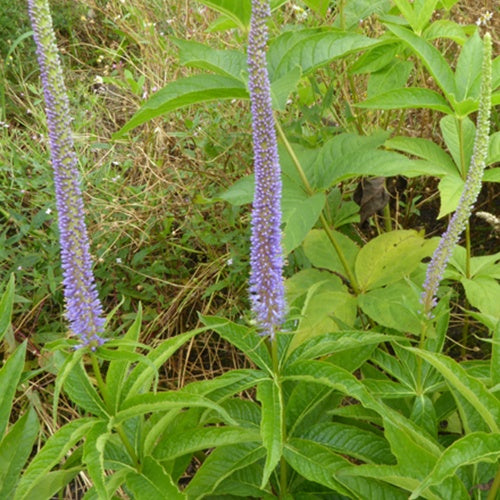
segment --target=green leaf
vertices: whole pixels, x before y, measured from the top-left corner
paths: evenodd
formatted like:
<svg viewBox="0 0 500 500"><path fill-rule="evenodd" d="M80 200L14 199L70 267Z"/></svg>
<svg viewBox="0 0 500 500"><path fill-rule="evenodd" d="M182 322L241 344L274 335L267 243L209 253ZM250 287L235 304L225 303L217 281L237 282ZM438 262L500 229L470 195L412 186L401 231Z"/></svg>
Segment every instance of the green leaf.
<svg viewBox="0 0 500 500"><path fill-rule="evenodd" d="M333 246L324 230L320 230L312 229L303 242L304 253L314 267L324 268L343 275L345 270ZM358 246L349 238L340 232L332 231L337 243L340 247L350 267L353 268L356 257L359 251Z"/></svg>
<svg viewBox="0 0 500 500"><path fill-rule="evenodd" d="M164 437L155 449L154 456L159 460L171 460L181 456L199 451L218 447L222 446L235 445L242 443L256 442L261 443L260 435L258 429L248 429L237 427L204 427L192 429L170 436Z"/></svg>
<svg viewBox="0 0 500 500"><path fill-rule="evenodd" d="M259 368L272 373L272 362L269 352L264 343L262 337L258 336L253 328L249 328L220 318L207 316L201 316L203 323L218 333L223 338L235 346L248 356Z"/></svg>
<svg viewBox="0 0 500 500"><path fill-rule="evenodd" d="M416 109L420 108L433 109L448 114L452 113L451 109L444 98L435 91L423 88L407 87L409 88L400 88L381 93L369 98L362 102L354 104L357 107L371 109L382 109L386 110L395 109Z"/></svg>
<svg viewBox="0 0 500 500"><path fill-rule="evenodd" d="M442 453L432 471L413 493L409 499L417 499L429 486L440 483L448 477L453 475L459 468L465 465L481 462L488 462L493 463L497 462L500 456L500 433L490 434L482 432L477 432L468 435L456 441Z"/></svg>
<svg viewBox="0 0 500 500"><path fill-rule="evenodd" d="M323 291L316 293L317 287L313 287L308 292L300 314L300 319L297 328L289 345L290 350L301 344L308 339L329 332L336 331L342 328L339 325L353 326L356 318L356 298L345 291Z"/></svg>
<svg viewBox="0 0 500 500"><path fill-rule="evenodd" d="M500 285L496 278L485 276L475 276L473 279L461 278L461 282L464 287L468 301L474 307L478 309L481 313L495 317L500 318L498 307L500 303Z"/></svg>
<svg viewBox="0 0 500 500"><path fill-rule="evenodd" d="M229 18L245 32L248 28L250 23L251 13L251 0L240 0L236 2L233 0L196 0L201 3L216 10Z"/></svg>
<svg viewBox="0 0 500 500"><path fill-rule="evenodd" d="M427 241L415 230L396 230L388 233L384 233L371 240L360 250L355 263L355 272L360 290L365 291L393 283L410 274L420 263L423 258L431 255L436 245L434 241Z"/></svg>
<svg viewBox="0 0 500 500"><path fill-rule="evenodd" d="M8 424L13 402L24 367L26 348L26 341L17 347L15 351L9 355L0 371L0 438L2 437Z"/></svg>
<svg viewBox="0 0 500 500"><path fill-rule="evenodd" d="M368 331L338 331L340 332L327 333L307 340L296 348L290 347L287 362L289 364L299 360L312 359L347 350L361 347L367 345L376 345L383 342L400 339L399 337Z"/></svg>
<svg viewBox="0 0 500 500"><path fill-rule="evenodd" d="M385 143L386 147L404 152L419 157L432 163L435 168L434 175L439 177L448 174L457 174L457 167L449 155L435 143L427 139L412 137L397 136L389 139Z"/></svg>
<svg viewBox="0 0 500 500"><path fill-rule="evenodd" d="M212 401L196 394L188 394L180 392L165 392L161 393L149 393L136 395L125 400L121 407L119 412L114 416L112 421L115 425L134 417L152 412L165 411L175 408L185 408L194 407L209 408L215 410L230 421L232 420L223 409Z"/></svg>
<svg viewBox="0 0 500 500"><path fill-rule="evenodd" d="M0 341L2 340L6 333L10 325L14 298L15 279L15 275L11 274L9 281L5 290L0 300Z"/></svg>
<svg viewBox="0 0 500 500"><path fill-rule="evenodd" d="M457 174L446 176L439 181L438 190L440 194L440 210L438 215L438 219L456 210L462 193L464 189L465 183L463 179Z"/></svg>
<svg viewBox="0 0 500 500"><path fill-rule="evenodd" d="M43 447L33 459L21 478L17 488L14 500L18 500L35 497L35 492L39 492L40 485L45 479L50 470L63 459L66 455L86 434L92 426L96 423L96 419L92 418L81 418L65 425L49 438Z"/></svg>
<svg viewBox="0 0 500 500"><path fill-rule="evenodd" d="M488 157L486 163L488 165L495 163L500 162L500 131L499 131L492 134L489 139L489 148ZM497 174L498 176L498 168L496 168Z"/></svg>
<svg viewBox="0 0 500 500"><path fill-rule="evenodd" d="M338 481L334 477L335 472L349 464L347 460L343 458L328 447L309 440L296 438L292 438L287 441L284 450L284 455L287 462L297 472L308 480L318 483L342 494L350 496L349 491Z"/></svg>
<svg viewBox="0 0 500 500"><path fill-rule="evenodd" d="M301 244L318 219L325 203L325 197L324 193L318 193L298 203L292 211L288 212L285 222L284 235L282 243L284 253L288 254Z"/></svg>
<svg viewBox="0 0 500 500"><path fill-rule="evenodd" d="M482 42L477 29L463 46L458 59L455 71L456 99L462 101L468 97L477 98L479 94L480 81L482 61Z"/></svg>
<svg viewBox="0 0 500 500"><path fill-rule="evenodd" d="M64 363L60 363L63 354L60 352L55 353L56 364L61 364L64 370L64 385L65 391L68 395L75 403L91 413L105 419L109 416L107 407L95 388L92 383L86 371L83 367L82 355L77 351L72 353L69 357L69 364L67 366L68 357L64 360ZM71 367L65 371L66 366ZM75 362L71 359L74 358Z"/></svg>
<svg viewBox="0 0 500 500"><path fill-rule="evenodd" d="M407 349L413 352L427 361L442 374L446 381L460 393L479 413L485 422L493 432L499 432L498 422L500 422L500 402L493 394L489 392L482 382L476 378L468 374L466 370L458 363L452 359L442 354L430 352L408 347Z"/></svg>
<svg viewBox="0 0 500 500"><path fill-rule="evenodd" d="M377 324L403 332L409 332L419 336L422 328L422 319L419 313L420 305L420 295L416 287L411 285L405 281L399 281L381 288L376 288L359 295L357 299L358 304L364 313L377 322Z"/></svg>
<svg viewBox="0 0 500 500"><path fill-rule="evenodd" d="M496 321L496 326L493 333L492 342L492 349L490 369L490 374L493 386L498 386L500 383L500 320Z"/></svg>
<svg viewBox="0 0 500 500"><path fill-rule="evenodd" d="M283 450L284 422L284 406L281 389L276 380L274 380L260 382L257 387L257 399L261 402L262 408L260 431L263 445L267 451L261 486L262 489L267 483L270 476L278 464L281 458Z"/></svg>
<svg viewBox="0 0 500 500"><path fill-rule="evenodd" d="M127 486L133 492L135 500L144 500L166 498L174 500L187 498L185 494L181 493L161 464L151 457L145 457L140 473L135 471L128 473L126 481Z"/></svg>
<svg viewBox="0 0 500 500"><path fill-rule="evenodd" d="M137 365L126 377L122 391L123 397L129 397L141 392L148 391L154 379L158 378L158 369L181 347L189 340L196 335L208 329L209 328L199 328L164 340L161 344L149 353L148 352L147 358L154 366Z"/></svg>
<svg viewBox="0 0 500 500"><path fill-rule="evenodd" d="M240 80L230 77L215 75L197 75L180 79L172 82L154 94L119 131L112 135L113 139L117 139L136 127L154 118L180 108L193 104L215 100L239 98L244 99L248 98L248 93L245 84Z"/></svg>
<svg viewBox="0 0 500 500"><path fill-rule="evenodd" d="M48 472L42 477L39 480L36 484L36 488L33 488L27 495L23 497L23 500L30 500L51 499L81 472L81 467L73 467L73 468Z"/></svg>
<svg viewBox="0 0 500 500"><path fill-rule="evenodd" d="M333 60L354 52L357 52L380 43L378 40L371 39L361 34L330 29L319 31L315 30L301 30L282 35L269 45L268 60L271 82L292 71L298 65L302 70L302 74L306 75L327 64Z"/></svg>
<svg viewBox="0 0 500 500"><path fill-rule="evenodd" d="M466 42L467 38L465 27L455 22L448 19L440 19L433 22L426 29L423 35L425 39L429 41L440 38L447 38L453 40L456 44L462 45Z"/></svg>
<svg viewBox="0 0 500 500"><path fill-rule="evenodd" d="M437 439L437 417L433 402L426 394L417 394L415 398L412 410L411 409L410 419L423 429L427 431L429 435L436 439Z"/></svg>
<svg viewBox="0 0 500 500"><path fill-rule="evenodd" d="M390 91L397 90L404 88L413 67L412 63L408 61L399 61L397 60L392 62L381 70L370 74L367 90L367 97L371 98L381 94L385 94Z"/></svg>
<svg viewBox="0 0 500 500"><path fill-rule="evenodd" d="M124 381L131 364L129 360L121 360L117 359L110 362L106 375L106 398L108 406L114 413L118 410L119 404L121 398L122 390L124 386ZM123 338L125 340L133 342L137 342L139 337L142 320L142 305L140 305L134 321ZM133 352L135 348L125 345L119 349L125 352Z"/></svg>
<svg viewBox="0 0 500 500"><path fill-rule="evenodd" d="M287 301L290 306L292 306L296 300L308 294L309 290L313 287L315 287L317 291L329 291L336 292L347 291L345 286L339 277L327 271L323 271L312 268L307 269L303 269L287 279L285 284L286 290Z"/></svg>
<svg viewBox="0 0 500 500"><path fill-rule="evenodd" d="M190 40L186 40L174 38L169 39L180 48L180 64L186 66L199 68L211 71L227 77L232 77L246 83L245 73L247 73L247 63L245 54L239 51L233 50L218 50L206 45Z"/></svg>
<svg viewBox="0 0 500 500"><path fill-rule="evenodd" d="M235 472L260 460L266 455L266 451L263 446L252 443L242 443L237 447L233 446L229 446L217 448L209 455L188 485L185 491L189 498L198 499L203 497L212 493L220 483L229 477Z"/></svg>
<svg viewBox="0 0 500 500"><path fill-rule="evenodd" d="M377 464L391 464L395 463L395 459L391 452L388 442L382 437L374 432L369 431L356 426L335 422L324 422L313 425L308 429L299 437L305 439L324 445L343 456L347 455L362 461Z"/></svg>
<svg viewBox="0 0 500 500"><path fill-rule="evenodd" d="M329 0L304 0L304 3L310 8L316 11L321 17L325 17L329 4Z"/></svg>
<svg viewBox="0 0 500 500"><path fill-rule="evenodd" d="M476 129L472 121L466 117L462 119L451 116L445 116L440 121L440 127L445 142L457 166L458 171L464 179L467 172L468 172L473 150Z"/></svg>
<svg viewBox="0 0 500 500"><path fill-rule="evenodd" d="M110 498L107 491L105 483L104 454L106 443L111 438L111 431L108 429L107 422L99 421L95 423L87 434L83 448L83 463L85 463L89 474L92 480L100 499L105 500Z"/></svg>
<svg viewBox="0 0 500 500"><path fill-rule="evenodd" d="M427 68L449 101L451 96L456 93L455 80L453 73L443 55L432 45L419 36L400 26L386 23L387 27L398 37L406 43L410 49L414 51L419 57Z"/></svg>
<svg viewBox="0 0 500 500"><path fill-rule="evenodd" d="M31 406L27 412L12 425L8 432L0 442L0 498L8 499L13 498L15 487L25 463L31 454L33 446L38 434L39 424L36 413Z"/></svg>
<svg viewBox="0 0 500 500"><path fill-rule="evenodd" d="M273 109L280 111L285 111L289 95L296 90L298 84L301 78L301 72L300 67L297 66L287 73L276 80L271 82L271 93Z"/></svg>

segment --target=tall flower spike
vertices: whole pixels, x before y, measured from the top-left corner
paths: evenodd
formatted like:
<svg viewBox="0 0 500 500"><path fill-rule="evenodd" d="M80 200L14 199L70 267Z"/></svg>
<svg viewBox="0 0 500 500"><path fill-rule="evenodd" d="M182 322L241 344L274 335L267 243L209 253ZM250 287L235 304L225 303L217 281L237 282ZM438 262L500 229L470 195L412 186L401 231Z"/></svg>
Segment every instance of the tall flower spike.
<svg viewBox="0 0 500 500"><path fill-rule="evenodd" d="M58 220L66 314L72 333L78 336L82 346L88 346L93 350L104 342L101 336L104 326L103 309L99 300L93 276L89 242L84 219L84 209L76 155L72 136L70 110L49 7L48 0L28 0L29 12L37 49L37 55L45 100L51 157L54 179Z"/></svg>
<svg viewBox="0 0 500 500"><path fill-rule="evenodd" d="M491 105L492 66L491 62L492 48L491 36L487 33L484 37L482 71L482 76L479 103L478 121L471 164L457 209L450 221L447 229L443 235L427 269L426 278L423 288L422 300L424 312L428 318L432 318L432 310L436 305L436 294L448 261L457 242L466 225L481 189L482 180L488 151Z"/></svg>
<svg viewBox="0 0 500 500"><path fill-rule="evenodd" d="M266 23L270 17L270 0L252 0L252 13L248 44L249 85L251 104L254 157L255 189L252 217L250 294L253 313L263 334L273 339L276 332L282 324L285 312L284 284L282 275L283 261L281 242L281 178L274 118L272 108L270 85L267 68L266 51L268 33Z"/></svg>

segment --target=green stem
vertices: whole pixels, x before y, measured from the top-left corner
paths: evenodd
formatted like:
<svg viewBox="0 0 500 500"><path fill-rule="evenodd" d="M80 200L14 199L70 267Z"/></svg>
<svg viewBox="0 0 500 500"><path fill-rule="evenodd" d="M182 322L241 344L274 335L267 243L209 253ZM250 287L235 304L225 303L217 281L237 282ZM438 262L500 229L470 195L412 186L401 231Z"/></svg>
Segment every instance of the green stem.
<svg viewBox="0 0 500 500"><path fill-rule="evenodd" d="M356 295L360 295L360 290L355 277L346 259L344 254L333 233L323 212L320 214L320 220L323 227L328 238L332 244L341 262L353 290ZM281 139L296 168L306 191L309 196L313 196L314 192L294 151L284 133L278 119L275 118L276 128Z"/></svg>
<svg viewBox="0 0 500 500"><path fill-rule="evenodd" d="M384 207L383 211L384 223L384 227L386 232L391 232L392 230L392 225L390 207L390 203L388 202Z"/></svg>

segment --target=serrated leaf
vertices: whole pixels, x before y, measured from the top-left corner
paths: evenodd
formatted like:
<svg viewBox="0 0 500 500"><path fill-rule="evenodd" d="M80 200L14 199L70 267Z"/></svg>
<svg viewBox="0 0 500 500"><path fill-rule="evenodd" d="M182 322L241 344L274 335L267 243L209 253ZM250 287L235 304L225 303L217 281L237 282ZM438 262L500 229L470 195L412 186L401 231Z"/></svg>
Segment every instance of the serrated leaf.
<svg viewBox="0 0 500 500"><path fill-rule="evenodd" d="M421 108L432 109L448 114L453 113L447 102L440 94L432 90L421 88L408 87L406 88L401 88L378 94L359 103L354 104L357 107L368 109L382 109L386 110L395 109L417 109Z"/></svg>
<svg viewBox="0 0 500 500"><path fill-rule="evenodd" d="M206 495L211 494L222 481L229 477L236 471L252 464L261 459L266 455L266 451L263 446L252 443L242 443L238 447L230 446L217 448L209 455L188 485L185 491L189 498L198 499Z"/></svg>
<svg viewBox="0 0 500 500"><path fill-rule="evenodd" d="M221 414L230 421L232 420L221 407L210 400L201 396L179 392L165 392L163 393L152 393L140 394L126 399L120 409L113 418L113 423L117 424L134 417L152 412L165 411L175 408L185 408L194 407L209 408L214 410Z"/></svg>
<svg viewBox="0 0 500 500"><path fill-rule="evenodd" d="M261 486L263 488L267 483L270 476L278 464L281 458L283 450L284 424L284 406L281 389L275 380L260 382L257 387L257 398L260 402L262 407L260 430L263 445L267 451Z"/></svg>
<svg viewBox="0 0 500 500"><path fill-rule="evenodd" d="M22 476L15 493L14 500L22 500L32 497L36 492L40 493L39 487L39 483L43 483L49 471L65 457L68 452L85 436L88 431L96 422L96 418L81 418L65 425L49 438L43 447L32 460Z"/></svg>
<svg viewBox="0 0 500 500"><path fill-rule="evenodd" d="M476 378L468 374L466 370L458 363L452 359L444 355L437 353L433 353L415 348L407 348L408 349L424 359L442 374L446 381L460 393L479 413L485 422L493 432L499 432L500 412L500 402L493 394L489 392L482 382Z"/></svg>
<svg viewBox="0 0 500 500"><path fill-rule="evenodd" d="M260 435L258 429L248 429L236 427L202 427L188 430L163 439L158 445L155 450L154 455L158 460L171 460L184 455L198 451L222 446L237 445L241 443L260 442Z"/></svg>
<svg viewBox="0 0 500 500"><path fill-rule="evenodd" d="M105 500L110 499L105 484L104 455L104 450L106 445L106 441L111 437L111 431L109 430L106 422L96 422L89 431L86 437L83 449L83 456L82 460L86 464L88 472L92 480L100 499Z"/></svg>
<svg viewBox="0 0 500 500"><path fill-rule="evenodd" d="M259 367L267 371L272 372L272 362L269 352L264 343L262 337L258 336L253 328L249 328L220 318L207 316L201 316L202 321L210 328L217 332L219 335L242 351Z"/></svg>
<svg viewBox="0 0 500 500"><path fill-rule="evenodd" d="M197 103L217 100L238 98L247 99L248 93L245 85L242 81L232 77L217 75L197 75L179 79L168 84L153 95L118 132L113 135L113 139L117 139L138 126L154 118L180 108Z"/></svg>
<svg viewBox="0 0 500 500"><path fill-rule="evenodd" d="M271 80L275 80L293 70L298 64L301 68L304 76L337 58L362 50L380 43L379 41L354 32L346 32L330 29L319 32L311 30L295 31L283 38L279 37L276 41L270 44L268 55L268 60Z"/></svg>
<svg viewBox="0 0 500 500"><path fill-rule="evenodd" d="M388 442L381 436L367 430L351 425L335 422L325 422L313 425L298 437L319 443L328 447L343 456L347 455L366 462L377 464L391 464L395 463L395 459L391 452Z"/></svg>
<svg viewBox="0 0 500 500"><path fill-rule="evenodd" d="M408 47L418 55L448 99L456 92L454 76L445 58L436 48L419 36L407 29L394 24L386 24L390 31L391 31L408 45Z"/></svg>
<svg viewBox="0 0 500 500"><path fill-rule="evenodd" d="M331 332L309 339L297 347L290 346L288 357L286 363L290 364L298 360L313 359L335 353L368 345L377 344L392 340L397 340L399 337L368 331L340 331L338 332Z"/></svg>
<svg viewBox="0 0 500 500"><path fill-rule="evenodd" d="M131 471L127 476L126 481L127 486L134 494L136 499L155 499L166 498L174 500L178 500L186 498L185 494L181 493L161 464L151 457L145 457L140 472Z"/></svg>
<svg viewBox="0 0 500 500"><path fill-rule="evenodd" d="M0 498L8 499L13 497L16 484L25 463L31 454L33 445L37 437L39 426L38 418L34 410L31 406L27 412L12 425L8 432L0 442Z"/></svg>
<svg viewBox="0 0 500 500"><path fill-rule="evenodd" d="M489 434L482 432L477 432L468 435L456 441L442 453L432 471L413 493L409 499L417 499L429 486L440 483L448 477L453 475L457 469L463 466L480 462L488 462L493 463L497 462L500 455L500 433Z"/></svg>
<svg viewBox="0 0 500 500"><path fill-rule="evenodd" d="M347 460L342 457L326 446L309 440L296 438L292 438L287 441L284 450L284 455L287 463L302 476L309 480L323 485L344 495L349 495L349 491L339 482L334 477L335 472L348 464Z"/></svg>

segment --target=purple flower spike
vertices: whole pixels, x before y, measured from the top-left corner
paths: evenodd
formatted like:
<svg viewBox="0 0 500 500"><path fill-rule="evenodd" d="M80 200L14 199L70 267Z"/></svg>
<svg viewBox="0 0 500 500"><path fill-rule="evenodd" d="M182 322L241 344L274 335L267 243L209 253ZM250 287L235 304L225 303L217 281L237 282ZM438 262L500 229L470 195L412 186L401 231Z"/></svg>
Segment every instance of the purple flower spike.
<svg viewBox="0 0 500 500"><path fill-rule="evenodd" d="M252 216L250 295L252 304L252 309L262 333L272 340L283 322L285 311L284 284L282 275L283 261L281 242L281 210L280 206L281 194L281 179L275 127L266 58L267 30L266 23L270 16L270 7L269 0L252 0L252 14L248 45L249 91L250 90L254 155L255 189Z"/></svg>
<svg viewBox="0 0 500 500"><path fill-rule="evenodd" d="M64 293L66 305L66 316L69 321L72 332L80 338L82 347L89 347L93 350L105 341L101 338L104 327L103 309L99 300L93 276L89 242L84 219L84 209L76 155L72 136L70 110L48 4L48 0L28 0L29 12L37 49L37 54L45 100L56 197L63 277Z"/></svg>
<svg viewBox="0 0 500 500"><path fill-rule="evenodd" d="M432 320L432 310L437 304L436 295L445 270L454 248L458 241L461 234L465 228L481 189L482 181L488 150L491 107L492 79L492 65L491 61L492 49L491 36L487 33L484 37L481 89L480 91L477 127L471 164L467 175L463 191L456 210L450 221L447 229L442 236L439 244L428 266L421 299L425 316Z"/></svg>

